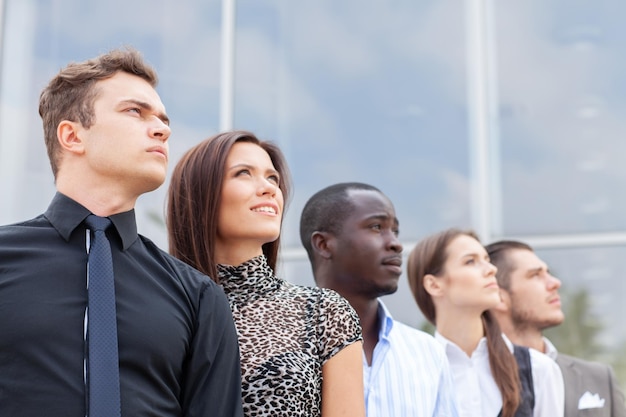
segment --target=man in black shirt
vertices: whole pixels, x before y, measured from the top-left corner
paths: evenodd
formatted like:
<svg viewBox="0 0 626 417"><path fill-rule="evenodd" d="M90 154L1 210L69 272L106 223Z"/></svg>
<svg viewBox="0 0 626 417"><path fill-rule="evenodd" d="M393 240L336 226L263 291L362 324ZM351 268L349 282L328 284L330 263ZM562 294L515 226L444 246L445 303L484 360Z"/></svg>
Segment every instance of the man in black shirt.
<svg viewBox="0 0 626 417"><path fill-rule="evenodd" d="M89 372L86 360L85 323L87 300L86 277L88 231L83 220L91 213L111 219L113 225L106 233L111 245L116 298L122 416L242 416L239 353L236 333L227 299L220 288L209 278L157 248L151 241L137 234L134 207L137 197L162 185L166 175L170 129L165 109L156 91L157 75L135 50L112 51L88 61L70 64L54 77L41 94L39 111L44 123L45 140L58 192L45 213L31 220L0 228L0 416L84 417L88 408L86 386Z"/></svg>

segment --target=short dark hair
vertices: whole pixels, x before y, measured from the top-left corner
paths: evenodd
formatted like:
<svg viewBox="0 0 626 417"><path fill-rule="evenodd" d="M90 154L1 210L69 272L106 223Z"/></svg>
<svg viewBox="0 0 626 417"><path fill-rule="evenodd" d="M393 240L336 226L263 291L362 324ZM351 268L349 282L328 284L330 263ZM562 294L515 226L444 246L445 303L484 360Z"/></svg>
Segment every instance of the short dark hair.
<svg viewBox="0 0 626 417"><path fill-rule="evenodd" d="M336 235L340 233L343 227L343 223L350 213L354 206L348 195L350 190L367 190L382 193L378 188L368 184L357 182L347 182L343 183L338 183L327 187L314 194L306 203L303 209L300 220L300 237L303 245L307 252L310 262L314 262L311 240L311 236L315 231L324 232L328 232Z"/></svg>
<svg viewBox="0 0 626 417"><path fill-rule="evenodd" d="M98 90L94 87L97 81L107 79L119 72L125 72L139 77L145 80L154 88L158 82L157 72L144 61L142 55L135 49L128 47L124 49L117 49L82 62L74 62L69 64L58 73L40 93L39 112L43 122L44 135L47 151L54 177L56 178L58 171L60 159L60 148L57 137L57 127L61 121L68 120L79 123L87 129L95 122L94 103L98 95Z"/></svg>
<svg viewBox="0 0 626 417"><path fill-rule="evenodd" d="M186 152L173 170L167 197L166 220L169 242L169 250L171 254L199 270L218 282L217 265L214 259L219 212L223 182L226 172L226 162L231 149L236 143L243 142L256 144L267 152L275 168L280 175L279 187L284 197L284 209L286 209L290 194L291 183L289 170L285 159L279 148L271 142L258 139L254 134L246 131L232 131L218 134L201 142ZM266 243L262 247L270 267L276 270L280 240L280 236L275 241Z"/></svg>
<svg viewBox="0 0 626 417"><path fill-rule="evenodd" d="M519 241L511 240L503 240L491 243L485 246L485 248L490 258L491 263L497 267L496 278L500 287L507 291L510 291L511 274L515 268L512 260L509 255L514 250L527 250L533 252L533 249L527 244Z"/></svg>

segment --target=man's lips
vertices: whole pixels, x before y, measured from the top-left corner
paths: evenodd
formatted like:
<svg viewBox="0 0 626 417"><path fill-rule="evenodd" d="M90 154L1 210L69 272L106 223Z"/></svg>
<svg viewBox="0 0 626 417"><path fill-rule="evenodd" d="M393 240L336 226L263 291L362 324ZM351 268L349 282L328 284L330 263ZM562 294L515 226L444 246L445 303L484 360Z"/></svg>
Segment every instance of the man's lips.
<svg viewBox="0 0 626 417"><path fill-rule="evenodd" d="M548 303L552 305L559 305L561 304L560 297L558 296L554 297L553 297L548 300Z"/></svg>
<svg viewBox="0 0 626 417"><path fill-rule="evenodd" d="M391 270L395 273L399 274L398 275L402 273L402 257L400 256L391 256L393 257L388 257L383 259L382 264Z"/></svg>
<svg viewBox="0 0 626 417"><path fill-rule="evenodd" d="M398 266L402 267L402 257L400 256L394 256L392 257L388 257L384 259L382 263L385 265Z"/></svg>
<svg viewBox="0 0 626 417"><path fill-rule="evenodd" d="M148 150L148 152L155 153L162 155L167 161L168 158L168 153L165 147L153 147Z"/></svg>

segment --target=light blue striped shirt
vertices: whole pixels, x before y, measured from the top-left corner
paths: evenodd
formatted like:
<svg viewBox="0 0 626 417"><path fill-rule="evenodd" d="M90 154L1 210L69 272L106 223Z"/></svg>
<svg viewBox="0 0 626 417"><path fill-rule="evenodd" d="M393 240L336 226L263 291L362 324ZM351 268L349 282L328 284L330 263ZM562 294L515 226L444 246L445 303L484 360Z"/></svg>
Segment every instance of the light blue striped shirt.
<svg viewBox="0 0 626 417"><path fill-rule="evenodd" d="M363 354L364 374L364 383L367 417L458 417L457 409L454 400L454 391L449 367L445 353L442 347L431 335L408 326L393 319L380 299L378 313L381 326L378 342L373 352L372 367L368 366Z"/></svg>

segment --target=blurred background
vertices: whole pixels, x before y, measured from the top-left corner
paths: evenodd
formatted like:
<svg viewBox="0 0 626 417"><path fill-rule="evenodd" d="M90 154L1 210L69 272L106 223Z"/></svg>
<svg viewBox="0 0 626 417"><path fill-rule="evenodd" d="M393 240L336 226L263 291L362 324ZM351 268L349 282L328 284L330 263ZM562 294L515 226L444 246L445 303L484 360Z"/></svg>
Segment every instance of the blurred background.
<svg viewBox="0 0 626 417"><path fill-rule="evenodd" d="M624 387L626 380L626 330L622 300L626 293L626 145L626 45L625 2L617 0L504 0L402 0L363 2L359 0L111 0L91 3L80 0L0 0L0 225L36 216L45 210L55 191L37 111L39 92L61 67L128 44L140 50L160 74L159 92L172 121L171 167L190 146L217 132L233 128L250 130L262 138L277 142L286 154L294 178L295 192L285 219L280 275L295 283L313 285L312 274L298 235L299 214L306 200L316 191L335 182L360 181L376 185L395 202L406 255L421 237L451 226L475 228L484 244L502 238L521 239L534 246L561 281L566 322L550 334L560 351L613 364ZM139 231L167 250L163 213L166 185L140 199L137 208ZM403 275L398 293L384 298L396 318L418 328L425 325Z"/></svg>

